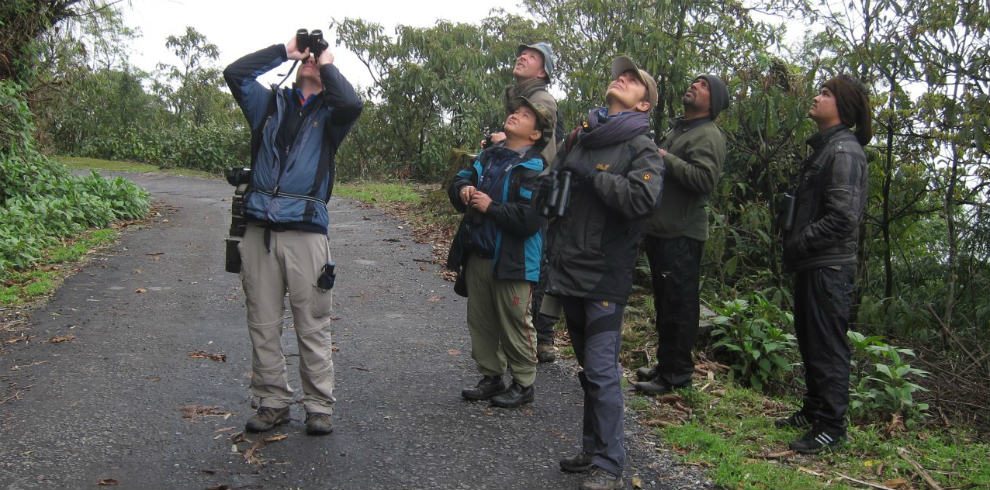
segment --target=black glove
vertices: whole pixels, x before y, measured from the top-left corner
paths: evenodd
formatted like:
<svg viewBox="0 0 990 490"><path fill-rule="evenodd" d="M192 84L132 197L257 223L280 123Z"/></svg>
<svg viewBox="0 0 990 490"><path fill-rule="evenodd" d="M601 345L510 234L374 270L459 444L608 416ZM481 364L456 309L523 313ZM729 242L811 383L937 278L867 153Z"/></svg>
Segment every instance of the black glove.
<svg viewBox="0 0 990 490"><path fill-rule="evenodd" d="M565 165L562 170L571 172L571 180L575 183L585 183L591 180L596 172L590 162L584 161L578 161L574 162L570 162Z"/></svg>

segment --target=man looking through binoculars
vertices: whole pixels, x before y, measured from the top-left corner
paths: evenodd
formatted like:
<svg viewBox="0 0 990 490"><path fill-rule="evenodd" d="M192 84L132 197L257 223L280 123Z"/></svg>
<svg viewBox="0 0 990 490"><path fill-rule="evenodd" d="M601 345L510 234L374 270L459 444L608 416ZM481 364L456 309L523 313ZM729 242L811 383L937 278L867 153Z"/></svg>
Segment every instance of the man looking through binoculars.
<svg viewBox="0 0 990 490"><path fill-rule="evenodd" d="M253 344L251 390L260 408L246 423L246 431L264 431L289 421L289 407L292 400L281 343L283 299L287 290L298 342L307 434L330 434L335 370L331 358L330 320L332 269L327 235L329 219L326 205L331 196L335 174L334 155L362 109L362 103L353 88L333 64L334 58L320 32L301 30L286 43L273 45L242 57L226 68L223 75L252 129L252 162L248 188L243 197L247 225L238 247L241 263L240 272L246 298L248 329ZM294 87L262 86L256 78L290 59L301 61Z"/></svg>

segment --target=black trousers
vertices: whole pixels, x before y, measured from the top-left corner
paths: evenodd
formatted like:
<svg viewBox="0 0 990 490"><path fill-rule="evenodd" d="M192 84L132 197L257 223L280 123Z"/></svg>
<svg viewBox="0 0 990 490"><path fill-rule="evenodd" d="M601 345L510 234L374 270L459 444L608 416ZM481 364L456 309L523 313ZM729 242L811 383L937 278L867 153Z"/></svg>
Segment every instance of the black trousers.
<svg viewBox="0 0 990 490"><path fill-rule="evenodd" d="M689 385L694 368L691 352L697 338L700 309L699 296L700 268L704 242L685 237L671 238L662 238L646 236L645 247L651 271L658 338L657 357L660 382L677 387Z"/></svg>
<svg viewBox="0 0 990 490"><path fill-rule="evenodd" d="M815 423L815 430L824 430L834 435L845 433L846 425L845 417L849 404L850 351L847 335L855 272L855 264L818 268L797 272L794 290L795 312L794 321L800 352L805 369L806 391L801 412Z"/></svg>

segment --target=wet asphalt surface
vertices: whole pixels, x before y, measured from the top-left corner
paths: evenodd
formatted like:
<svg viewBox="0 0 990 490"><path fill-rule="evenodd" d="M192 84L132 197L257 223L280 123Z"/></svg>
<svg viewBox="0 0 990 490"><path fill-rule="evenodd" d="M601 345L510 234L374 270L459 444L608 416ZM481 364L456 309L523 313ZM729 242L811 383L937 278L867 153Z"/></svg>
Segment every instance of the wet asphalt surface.
<svg viewBox="0 0 990 490"><path fill-rule="evenodd" d="M556 460L579 450L582 395L573 360L539 366L535 402L517 410L491 409L487 403L463 401L458 393L478 380L464 320L466 304L439 275L428 244L414 243L408 227L378 212L335 197L330 204L330 246L337 267L332 328L336 374L334 433L323 438L305 435L301 404L292 405L292 422L263 435L279 440L259 441L259 435L236 438L252 411L249 398L250 349L239 277L223 271L223 241L228 230L231 189L224 181L145 174L123 175L149 190L160 214L144 225L128 228L120 242L99 253L57 290L50 302L34 311L24 332L31 340L2 346L0 366L0 488L92 488L102 481L124 488L519 489L565 489L578 487L582 476L560 472ZM632 488L633 478L645 488L709 488L696 468L675 464L656 436L627 419L626 488ZM300 397L295 331L287 327L283 336L291 383ZM196 351L227 356L225 362L189 356ZM50 338L72 334L74 340L52 344Z"/></svg>

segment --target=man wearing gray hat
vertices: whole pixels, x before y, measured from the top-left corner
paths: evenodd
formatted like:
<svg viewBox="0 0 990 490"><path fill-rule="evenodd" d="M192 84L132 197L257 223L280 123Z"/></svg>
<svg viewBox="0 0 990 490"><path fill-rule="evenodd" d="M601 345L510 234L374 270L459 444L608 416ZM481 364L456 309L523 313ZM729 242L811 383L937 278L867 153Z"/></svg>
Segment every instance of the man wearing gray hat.
<svg viewBox="0 0 990 490"><path fill-rule="evenodd" d="M547 91L554 68L554 57L551 45L547 42L541 41L531 44L522 44L517 47L515 63L513 67L513 75L517 84L506 87L504 95L504 103L506 115L513 113L516 108L521 97L525 98L550 110L552 117L550 126L554 131L550 142L559 142L563 132L563 124L559 117L559 113L555 98ZM541 155L547 164L551 163L556 153L556 144L546 144ZM498 132L491 135L491 142L496 143L505 139L505 132Z"/></svg>
<svg viewBox="0 0 990 490"><path fill-rule="evenodd" d="M655 366L641 368L636 372L640 381L634 384L636 390L649 395L661 395L678 388L690 386L694 368L691 353L698 331L700 266L704 243L708 237L707 197L714 191L721 174L726 155L726 138L713 121L729 104L729 96L725 82L717 76L705 74L695 78L683 96L685 115L675 121L658 146L666 168L664 196L658 208L645 226L645 247L651 270L658 337L657 357Z"/></svg>

